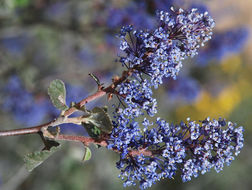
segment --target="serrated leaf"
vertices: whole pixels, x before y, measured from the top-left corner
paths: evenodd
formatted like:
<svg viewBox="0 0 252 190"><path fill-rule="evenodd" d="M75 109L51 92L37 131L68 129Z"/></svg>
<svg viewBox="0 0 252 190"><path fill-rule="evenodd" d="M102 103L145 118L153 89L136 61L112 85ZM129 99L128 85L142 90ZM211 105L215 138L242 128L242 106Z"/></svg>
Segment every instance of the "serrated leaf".
<svg viewBox="0 0 252 190"><path fill-rule="evenodd" d="M66 91L64 82L58 79L56 79L51 82L48 89L48 93L52 102L55 107L63 111L67 110L68 108L68 106L66 104Z"/></svg>
<svg viewBox="0 0 252 190"><path fill-rule="evenodd" d="M85 147L83 159L83 161L87 161L91 159L92 154L90 148L89 147Z"/></svg>
<svg viewBox="0 0 252 190"><path fill-rule="evenodd" d="M105 112L104 108L96 107L92 109L91 115L87 118L86 118L88 122L99 128L102 131L106 133L110 133L112 130L112 122L109 115Z"/></svg>
<svg viewBox="0 0 252 190"><path fill-rule="evenodd" d="M24 160L27 170L30 172L45 161L46 159L60 148L60 145L56 146L54 146L49 150L38 151L31 153L27 154L24 158Z"/></svg>

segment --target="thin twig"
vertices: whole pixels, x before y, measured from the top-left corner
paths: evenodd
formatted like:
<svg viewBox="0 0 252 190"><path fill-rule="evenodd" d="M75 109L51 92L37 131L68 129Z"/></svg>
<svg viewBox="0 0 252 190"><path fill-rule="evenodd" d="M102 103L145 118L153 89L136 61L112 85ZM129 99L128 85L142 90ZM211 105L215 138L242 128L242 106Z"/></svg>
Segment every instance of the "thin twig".
<svg viewBox="0 0 252 190"><path fill-rule="evenodd" d="M14 136L21 135L32 134L41 132L45 131L48 127L52 127L57 126L63 124L69 123L80 124L83 122L85 122L85 118L81 117L72 118L60 117L50 122L40 125L34 127L18 129L4 131L0 131L0 137L5 136Z"/></svg>
<svg viewBox="0 0 252 190"><path fill-rule="evenodd" d="M132 73L134 69L129 69L128 71L124 71L119 79L115 81L109 86L107 88L101 89L100 89L95 93L82 100L73 107L71 107L67 110L65 111L63 115L52 121L44 124L28 128L10 130L4 131L0 131L0 137L3 136L13 136L30 134L34 134L47 129L48 127L52 127L67 123L71 123L80 124L81 122L77 120L74 120L77 118L69 118L67 117L73 114L73 113L77 111L86 104L103 96L107 94L107 93L111 93L116 94L115 88L121 83L129 77Z"/></svg>
<svg viewBox="0 0 252 190"><path fill-rule="evenodd" d="M53 137L54 140L58 140L69 141L80 142L87 146L89 146L91 143L102 146L103 147L107 147L108 144L106 140L104 139L95 140L94 138L81 136L67 135L55 135L57 136ZM138 150L133 150L129 151L129 155L134 157L137 156L141 155L148 156L153 156L153 152L149 150L142 148ZM120 151L114 148L115 149L111 149L115 152L120 153Z"/></svg>

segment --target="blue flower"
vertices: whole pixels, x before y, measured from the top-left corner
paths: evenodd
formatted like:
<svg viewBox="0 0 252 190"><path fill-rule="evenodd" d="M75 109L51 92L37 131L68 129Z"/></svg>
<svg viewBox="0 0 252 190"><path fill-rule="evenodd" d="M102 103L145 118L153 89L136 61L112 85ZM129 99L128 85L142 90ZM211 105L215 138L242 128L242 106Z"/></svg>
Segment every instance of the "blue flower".
<svg viewBox="0 0 252 190"><path fill-rule="evenodd" d="M133 68L137 74L141 76L144 74L150 77L150 84L156 88L162 83L164 77L169 77L175 79L182 66L182 60L188 57L192 57L198 54L198 48L211 38L212 33L212 29L214 26L214 22L212 18L208 16L208 13L197 13L195 8L188 12L181 9L177 11L172 9L172 14L162 11L158 12L158 20L159 24L156 29L149 31L133 30L132 26L122 27L120 35L122 39L121 45L121 49L124 53L124 56L121 56L120 62L129 68Z"/></svg>
<svg viewBox="0 0 252 190"><path fill-rule="evenodd" d="M197 177L200 173L203 174L209 171L212 167L218 172L222 170L225 164L229 165L239 153L243 145L243 127L236 128L236 124L221 119L217 120L208 118L197 123L188 119L188 123L181 122L179 125L170 124L158 117L153 128L148 129L146 125L151 124L145 117L143 124L145 130L141 130L139 123L135 121L131 122L129 120L125 121L122 117L118 116L117 124L111 135L108 148L115 148L121 152L120 159L117 163L117 168L121 170L120 178L124 181L124 186L136 185L136 182L139 181L141 189L145 189L163 178L172 178L179 169L182 173L182 181L189 181L193 177ZM129 153L133 150L142 150L142 153L134 156ZM143 151L149 151L152 154L145 155Z"/></svg>
<svg viewBox="0 0 252 190"><path fill-rule="evenodd" d="M187 120L187 123L182 122L178 125L169 124L161 118L157 118L155 123L150 122L147 116L152 117L157 113L157 103L152 91L153 87L156 88L162 83L164 78L168 78L175 79L182 66L182 60L188 57L192 57L198 54L199 47L204 45L211 38L214 22L207 12L203 13L198 13L195 8L190 11L178 10L171 9L171 13L160 11L158 14L158 20L159 24L156 29L143 31L141 30L134 30L131 25L123 27L120 33L121 43L120 48L123 54L120 58L120 62L132 72L130 77L117 86L118 96L120 102L114 113L113 129L108 140L108 144L107 148L115 150L120 153L120 159L117 163L117 168L121 170L120 178L124 181L124 186L136 185L138 181L141 189L147 188L163 178L172 178L178 170L182 173L182 181L189 181L192 177L196 177L209 171L212 167L218 172L222 170L225 164L229 165L239 153L243 145L243 128L221 119L217 120L208 118L198 123L194 121Z"/></svg>

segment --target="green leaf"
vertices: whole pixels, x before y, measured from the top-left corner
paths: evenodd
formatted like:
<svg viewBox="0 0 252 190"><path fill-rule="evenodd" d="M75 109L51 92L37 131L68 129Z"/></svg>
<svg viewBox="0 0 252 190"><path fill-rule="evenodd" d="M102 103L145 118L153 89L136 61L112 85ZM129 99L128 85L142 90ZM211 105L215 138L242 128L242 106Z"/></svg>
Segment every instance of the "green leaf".
<svg viewBox="0 0 252 190"><path fill-rule="evenodd" d="M82 123L83 127L84 126L90 137L97 139L99 139L100 136L102 132L105 133L110 133L112 130L112 122L107 112L106 107L102 108L96 107L90 111L87 112L90 114L89 116L84 119L86 119L85 123Z"/></svg>
<svg viewBox="0 0 252 190"><path fill-rule="evenodd" d="M63 111L67 110L68 108L68 106L66 104L66 91L64 82L58 79L56 79L51 82L48 89L48 93L52 102L55 107Z"/></svg>
<svg viewBox="0 0 252 190"><path fill-rule="evenodd" d="M97 139L99 139L100 133L101 135L101 130L99 128L92 124L87 124L83 123L82 125L84 126L86 130L90 137Z"/></svg>
<svg viewBox="0 0 252 190"><path fill-rule="evenodd" d="M89 147L85 147L84 156L83 157L83 161L86 161L90 160L92 154L90 148Z"/></svg>
<svg viewBox="0 0 252 190"><path fill-rule="evenodd" d="M24 158L24 160L27 170L30 172L45 161L48 157L58 150L61 146L59 144L58 146L54 146L49 150L38 151L31 153L27 154Z"/></svg>
<svg viewBox="0 0 252 190"><path fill-rule="evenodd" d="M109 115L108 114L105 110L104 108L96 107L94 109L93 107L91 114L87 119L87 121L91 124L92 124L97 127L102 131L106 133L110 133L112 130L112 122Z"/></svg>

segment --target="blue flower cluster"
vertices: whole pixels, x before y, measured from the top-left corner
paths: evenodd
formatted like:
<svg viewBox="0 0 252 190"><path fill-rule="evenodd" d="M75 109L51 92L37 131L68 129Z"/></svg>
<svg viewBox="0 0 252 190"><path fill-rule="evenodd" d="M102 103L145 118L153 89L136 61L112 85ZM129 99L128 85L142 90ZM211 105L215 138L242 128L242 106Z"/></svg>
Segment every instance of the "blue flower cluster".
<svg viewBox="0 0 252 190"><path fill-rule="evenodd" d="M157 105L157 101L152 96L152 92L151 87L147 79L141 81L133 80L127 81L121 84L119 93L122 95L126 95L124 99L124 101L127 105L127 107L123 110L123 114L131 118L135 118L141 116L139 115L144 115L143 110L145 110L149 116L154 116L157 111L156 109Z"/></svg>
<svg viewBox="0 0 252 190"><path fill-rule="evenodd" d="M191 177L197 177L199 173L203 174L209 171L213 167L218 173L222 170L225 163L229 166L234 159L234 155L237 156L242 148L244 140L243 135L243 127L236 128L236 124L231 123L221 119L217 120L211 120L208 118L202 121L201 120L201 125L197 124L194 122L190 121L188 125L182 124L184 128L188 128L189 134L185 135L183 142L187 149L190 154L190 159L187 159L183 164L182 174L182 178L183 182L191 180Z"/></svg>
<svg viewBox="0 0 252 190"><path fill-rule="evenodd" d="M140 125L136 122L125 122L124 118L120 117L117 121L121 126L120 129L116 127L111 136L115 141L107 147L110 148L115 148L121 151L120 159L117 163L117 168L122 170L120 176L124 182L124 186L136 185L137 180L140 184L140 188L144 189L164 178L172 178L178 170L182 172L181 177L184 182L191 180L191 177L197 177L200 173L203 174L209 171L212 167L218 172L223 169L224 164L230 165L231 161L234 160L234 155L237 156L243 146L243 127L235 128L236 124L220 119L218 120L211 120L208 118L198 123L188 120L187 124L182 122L178 125L169 124L165 121L157 117L156 126L145 118L143 122L144 129L140 131ZM133 150L138 150L139 154L134 156L131 154ZM153 128L149 129L152 124Z"/></svg>
<svg viewBox="0 0 252 190"><path fill-rule="evenodd" d="M209 118L198 123L188 120L187 124L182 122L178 125L169 124L164 120L157 118L155 123L152 123L145 115L152 117L157 113L157 103L153 96L152 87L156 88L161 84L164 78L168 78L175 79L177 74L182 66L182 61L187 57L192 57L197 54L198 48L211 38L212 30L214 23L213 19L206 13L202 14L193 9L187 12L181 9L175 11L173 8L171 13L161 11L158 13L159 23L156 30L150 31L134 31L132 26L122 27L120 35L122 39L120 48L126 55L120 57L120 62L125 66L132 71L132 76L118 86L118 97L121 101L114 114L113 129L108 140L108 144L107 148L120 152L120 159L117 163L117 168L122 170L120 176L124 182L125 186L135 185L138 181L141 189L145 189L163 178L172 178L178 170L182 172L182 180L186 181L190 180L192 176L196 177L199 173L203 174L214 167L218 173L223 167L226 162L227 166L234 158L233 154L238 155L243 145L243 127L235 128L235 124L228 122L228 124L223 120L210 120Z"/></svg>
<svg viewBox="0 0 252 190"><path fill-rule="evenodd" d="M121 28L121 37L122 39L120 49L127 55L120 58L121 63L129 68L134 68L138 73L142 73L151 76L150 84L156 88L162 83L163 77L171 77L175 79L182 66L182 60L189 56L192 57L197 54L198 48L211 38L212 32L211 32L215 24L212 18L208 16L206 11L203 15L195 11L198 9L193 9L188 12L181 9L177 11L173 10L172 14L161 11L158 13L159 19L159 24L154 31L134 31L131 26Z"/></svg>

